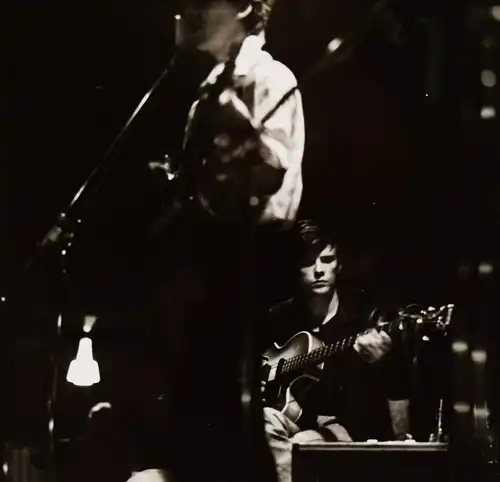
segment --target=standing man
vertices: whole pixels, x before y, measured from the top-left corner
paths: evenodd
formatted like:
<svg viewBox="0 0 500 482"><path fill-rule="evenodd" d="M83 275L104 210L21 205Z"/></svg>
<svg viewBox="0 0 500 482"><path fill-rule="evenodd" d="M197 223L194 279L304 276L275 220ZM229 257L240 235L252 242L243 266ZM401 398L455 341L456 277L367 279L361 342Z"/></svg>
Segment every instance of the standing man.
<svg viewBox="0 0 500 482"><path fill-rule="evenodd" d="M259 294L254 292L259 266L266 266L270 246L277 233L293 225L302 195L302 159L304 147L304 122L301 95L296 90L274 115L262 125L262 119L297 82L291 71L264 51L264 33L269 7L264 0L186 0L182 2L180 39L213 57L218 63L200 88L200 96L189 112L179 181L185 190L179 215L168 230L161 260L155 260L157 274L163 280L156 293L164 328L169 390L172 395L170 435L171 443L165 442L166 464L187 480L242 480L248 463L240 459L242 406L242 393L252 381L242 379L240 368L244 361L245 317L251 315ZM168 171L169 165L153 164L154 169ZM258 352L253 363L258 366ZM249 234L254 239L250 247Z"/></svg>
<svg viewBox="0 0 500 482"><path fill-rule="evenodd" d="M360 316L362 299L349 303L339 283L339 275L342 267L335 238L326 234L311 220L298 222L297 232L299 287L296 297L272 308L270 313L268 347L274 342L282 347L292 336L301 331L307 331L327 344L335 342L362 332L356 339L353 347L337 357L326 361L323 376L307 393L301 405L302 413L298 419L292 419L285 413L271 406L264 407L267 438L276 463L279 482L291 482L292 443L297 442L322 441L365 441L370 438L381 440L409 440L409 371L397 339L392 340L387 334L373 329L367 332L367 322Z"/></svg>

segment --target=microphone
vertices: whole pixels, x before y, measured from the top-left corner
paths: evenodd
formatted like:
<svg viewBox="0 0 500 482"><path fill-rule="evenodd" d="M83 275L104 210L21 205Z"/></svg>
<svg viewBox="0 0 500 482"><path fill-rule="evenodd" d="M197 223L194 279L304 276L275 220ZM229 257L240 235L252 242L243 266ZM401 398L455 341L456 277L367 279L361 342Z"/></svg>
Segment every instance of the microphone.
<svg viewBox="0 0 500 482"><path fill-rule="evenodd" d="M40 247L43 248L57 244L61 238L66 238L66 242L70 242L74 235L71 231L67 230L67 226L68 222L67 217L65 213L61 213L58 220L56 224L52 226L46 234L42 239L39 244ZM80 224L80 219L77 219L76 222Z"/></svg>

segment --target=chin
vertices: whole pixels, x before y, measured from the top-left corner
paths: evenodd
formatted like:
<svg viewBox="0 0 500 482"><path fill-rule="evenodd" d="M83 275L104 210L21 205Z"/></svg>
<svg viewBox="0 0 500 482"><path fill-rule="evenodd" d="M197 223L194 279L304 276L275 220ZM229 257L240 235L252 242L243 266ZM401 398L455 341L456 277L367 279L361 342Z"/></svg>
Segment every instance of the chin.
<svg viewBox="0 0 500 482"><path fill-rule="evenodd" d="M196 49L202 51L206 51L208 50L208 46L206 41L202 40L199 41L194 43Z"/></svg>
<svg viewBox="0 0 500 482"><path fill-rule="evenodd" d="M329 286L324 286L320 287L313 287L312 289L312 293L316 295L325 295L331 292L332 290L333 289Z"/></svg>
<svg viewBox="0 0 500 482"><path fill-rule="evenodd" d="M216 49L217 45L213 37L207 35L205 31L201 31L198 35L194 37L194 43L197 49L203 51L211 51Z"/></svg>

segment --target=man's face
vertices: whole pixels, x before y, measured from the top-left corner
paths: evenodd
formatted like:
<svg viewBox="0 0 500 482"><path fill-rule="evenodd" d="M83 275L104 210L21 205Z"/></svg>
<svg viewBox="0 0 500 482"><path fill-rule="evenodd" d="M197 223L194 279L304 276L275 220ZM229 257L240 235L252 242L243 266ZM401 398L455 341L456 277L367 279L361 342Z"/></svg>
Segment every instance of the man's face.
<svg viewBox="0 0 500 482"><path fill-rule="evenodd" d="M183 41L190 41L200 50L209 51L220 44L224 42L226 38L232 34L239 24L238 15L238 9L232 4L224 0L183 0L181 8L181 25Z"/></svg>
<svg viewBox="0 0 500 482"><path fill-rule="evenodd" d="M300 274L301 282L306 292L310 294L327 294L333 291L336 282L339 266L336 247L328 245L317 255L310 256L311 258L304 260L300 269Z"/></svg>

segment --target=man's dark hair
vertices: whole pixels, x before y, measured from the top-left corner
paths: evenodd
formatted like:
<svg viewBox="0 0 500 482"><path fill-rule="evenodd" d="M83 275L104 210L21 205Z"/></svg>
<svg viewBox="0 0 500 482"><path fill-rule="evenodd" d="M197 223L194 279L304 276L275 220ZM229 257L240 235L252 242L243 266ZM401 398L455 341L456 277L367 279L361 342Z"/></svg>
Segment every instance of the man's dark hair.
<svg viewBox="0 0 500 482"><path fill-rule="evenodd" d="M250 5L251 9L249 14L242 19L242 22L249 34L258 34L265 29L269 17L271 12L273 0L224 0L235 7L240 12L244 12ZM179 0L179 8L183 11L186 7L190 6L198 10L205 8L217 0Z"/></svg>
<svg viewBox="0 0 500 482"><path fill-rule="evenodd" d="M331 229L323 227L312 219L308 218L297 221L294 229L295 247L296 255L299 261L299 262L312 257L316 257L325 247L329 245L337 247L338 243L337 237L334 231Z"/></svg>
<svg viewBox="0 0 500 482"><path fill-rule="evenodd" d="M249 15L242 20L244 25L251 34L257 34L265 29L271 10L271 0L228 0L235 5L242 11L250 5L253 8Z"/></svg>

